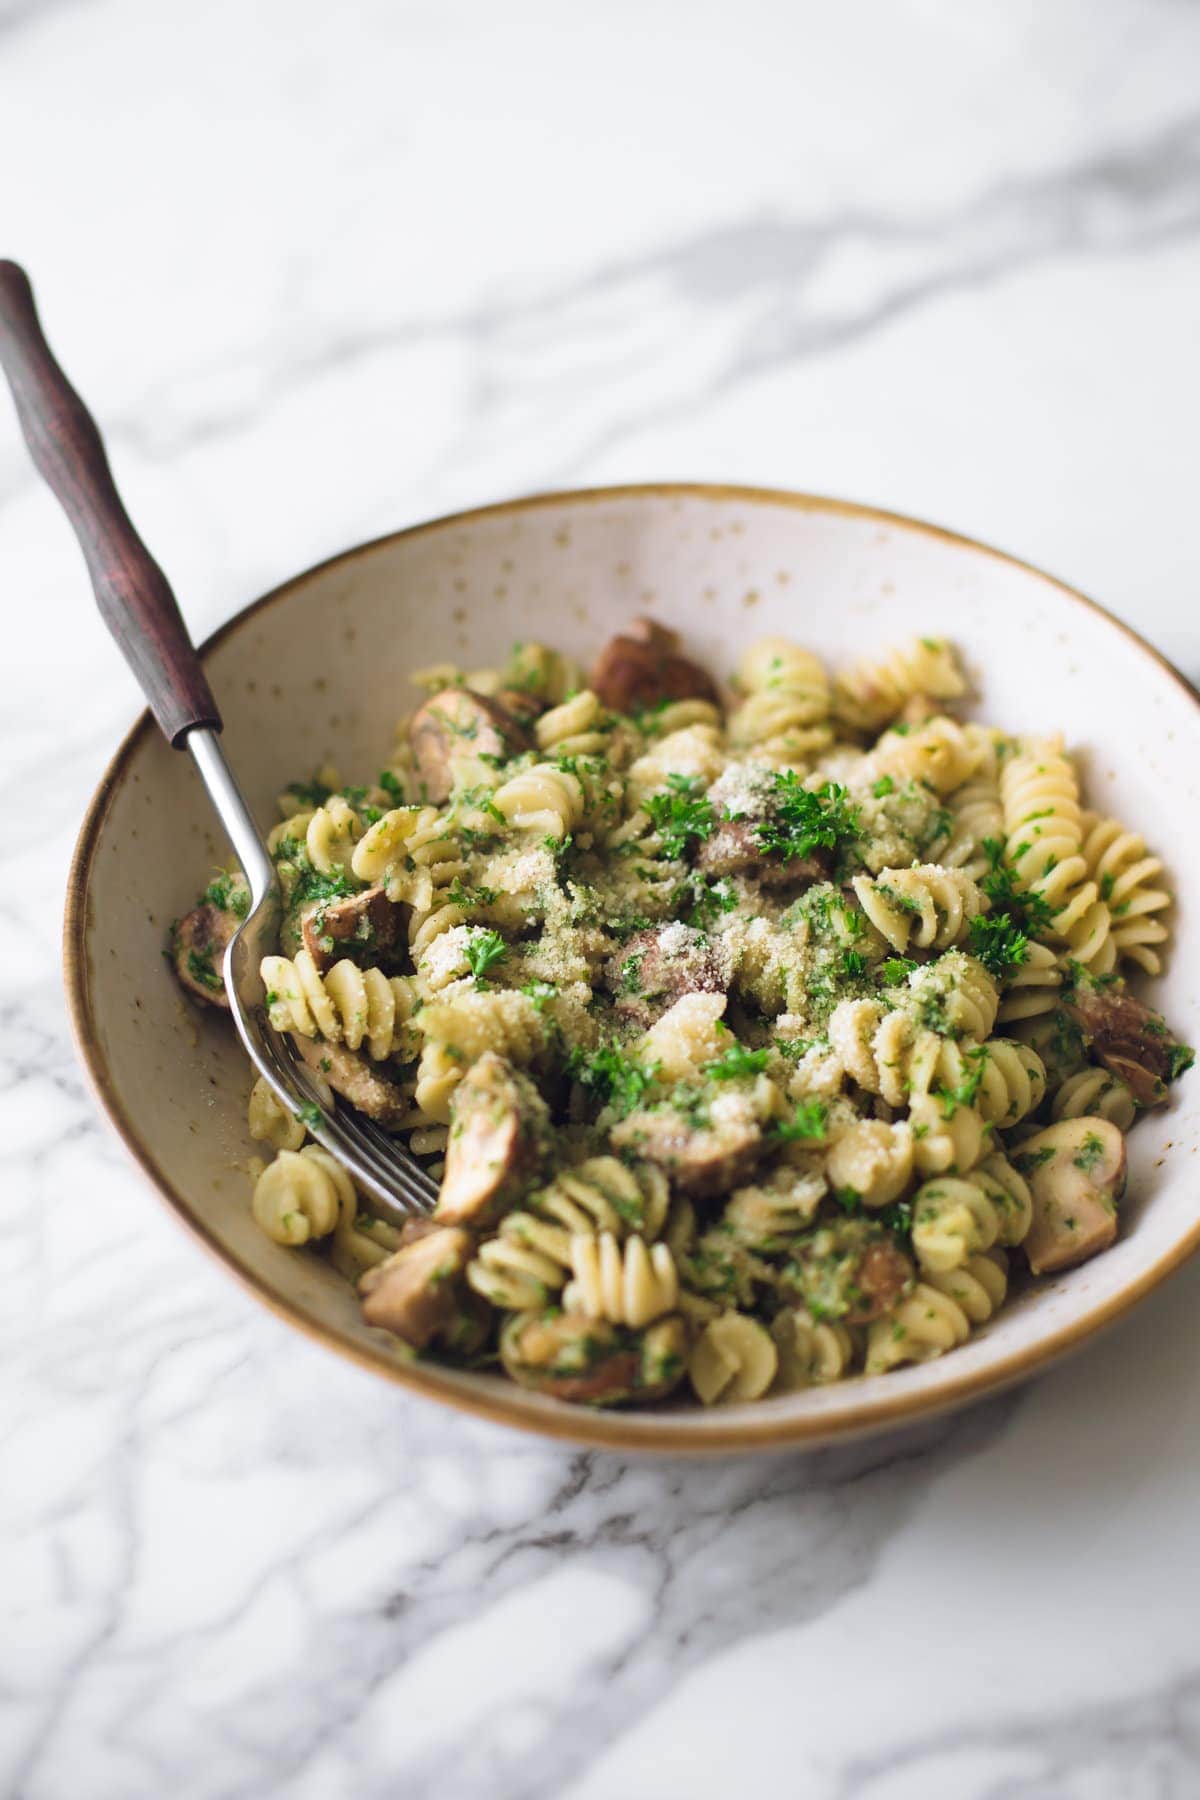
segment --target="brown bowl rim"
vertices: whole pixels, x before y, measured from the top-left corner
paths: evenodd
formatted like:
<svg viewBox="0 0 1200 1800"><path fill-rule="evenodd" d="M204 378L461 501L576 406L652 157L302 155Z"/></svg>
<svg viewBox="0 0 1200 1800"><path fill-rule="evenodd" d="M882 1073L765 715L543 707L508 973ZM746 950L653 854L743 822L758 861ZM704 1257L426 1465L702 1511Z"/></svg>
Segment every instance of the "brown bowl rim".
<svg viewBox="0 0 1200 1800"><path fill-rule="evenodd" d="M398 1360L381 1347L377 1352L335 1327L311 1320L244 1266L188 1208L183 1197L156 1163L121 1101L106 1065L90 1005L86 937L90 875L102 826L132 756L155 726L148 709L135 721L112 756L83 820L68 876L63 939L64 975L69 1017L80 1060L98 1104L124 1146L177 1221L268 1309L322 1345L409 1390L469 1414L543 1436L593 1448L675 1455L728 1455L824 1444L938 1415L1001 1390L1033 1374L1118 1321L1200 1248L1200 1217L1183 1237L1117 1295L992 1367L964 1374L934 1393L886 1392L864 1405L857 1382L845 1383L846 1406L805 1417L752 1416L722 1427L711 1413L672 1413L669 1425L656 1410L621 1412L590 1411L565 1405L552 1414L529 1411L521 1388L464 1389L452 1384L434 1363ZM733 484L668 481L542 492L442 515L354 545L311 566L240 609L203 641L198 650L205 659L235 630L321 573L404 539L489 518L552 506L610 502L625 498L733 501L853 517L917 533L990 557L1044 581L1070 601L1102 617L1148 658L1200 709L1200 694L1169 660L1108 609L1034 564L940 525L870 505L799 491Z"/></svg>

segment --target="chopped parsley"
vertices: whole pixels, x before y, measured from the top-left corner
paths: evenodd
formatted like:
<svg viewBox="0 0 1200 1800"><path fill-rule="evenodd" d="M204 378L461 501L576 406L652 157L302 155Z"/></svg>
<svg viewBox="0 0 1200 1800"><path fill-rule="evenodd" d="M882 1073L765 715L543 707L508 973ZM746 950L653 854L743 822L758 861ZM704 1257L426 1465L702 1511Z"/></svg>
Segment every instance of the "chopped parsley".
<svg viewBox="0 0 1200 1800"><path fill-rule="evenodd" d="M1195 1059L1195 1050L1187 1045L1178 1042L1171 1047L1169 1054L1168 1081L1172 1082L1193 1066Z"/></svg>
<svg viewBox="0 0 1200 1800"><path fill-rule="evenodd" d="M1000 981L1006 980L1012 970L1027 962L1029 938L1011 916L1001 911L988 915L978 915L970 920L968 931L968 946L972 955Z"/></svg>
<svg viewBox="0 0 1200 1800"><path fill-rule="evenodd" d="M716 818L712 803L703 792L703 784L699 777L672 774L667 777L667 791L648 796L644 804L653 826L661 838L663 855L673 859L682 857L694 842L706 840L715 828Z"/></svg>
<svg viewBox="0 0 1200 1800"><path fill-rule="evenodd" d="M489 929L475 929L470 935L464 953L477 987L485 987L487 971L507 955L508 945L500 933Z"/></svg>
<svg viewBox="0 0 1200 1800"><path fill-rule="evenodd" d="M811 856L818 849L837 850L858 838L860 818L858 809L849 803L847 789L830 781L814 791L806 788L793 770L773 773L767 817L754 825L757 842L764 851L788 861Z"/></svg>
<svg viewBox="0 0 1200 1800"><path fill-rule="evenodd" d="M893 986L903 984L919 965L915 960L903 958L891 958L882 963L879 972L885 985Z"/></svg>
<svg viewBox="0 0 1200 1800"><path fill-rule="evenodd" d="M769 1135L777 1142L819 1141L824 1138L826 1125L826 1106L818 1097L797 1103L792 1119L774 1122Z"/></svg>
<svg viewBox="0 0 1200 1800"><path fill-rule="evenodd" d="M567 1063L568 1072L600 1105L611 1105L622 1117L640 1104L660 1065L642 1065L630 1056L616 1042L610 1042L589 1053L576 1045L570 1052Z"/></svg>
<svg viewBox="0 0 1200 1800"><path fill-rule="evenodd" d="M222 987L222 978L213 968L210 954L202 955L190 950L187 957L187 968L189 973L198 984L212 991L220 991Z"/></svg>
<svg viewBox="0 0 1200 1800"><path fill-rule="evenodd" d="M1078 1153L1073 1159L1074 1166L1085 1173L1091 1173L1104 1158L1105 1152L1103 1141L1093 1132L1089 1132L1083 1139Z"/></svg>
<svg viewBox="0 0 1200 1800"><path fill-rule="evenodd" d="M769 1053L766 1049L752 1050L737 1042L723 1052L721 1056L705 1066L705 1073L719 1080L727 1080L756 1075L763 1071L768 1060Z"/></svg>
<svg viewBox="0 0 1200 1800"><path fill-rule="evenodd" d="M249 893L238 876L222 871L212 881L201 896L202 903L210 903L223 911L232 912L237 918L245 919L249 910Z"/></svg>
<svg viewBox="0 0 1200 1800"><path fill-rule="evenodd" d="M308 807L315 808L322 806L331 796L335 790L320 779L319 775L314 774L310 780L289 782L284 791L297 802L297 811Z"/></svg>
<svg viewBox="0 0 1200 1800"><path fill-rule="evenodd" d="M295 1115L298 1121L311 1130L319 1126L322 1122L324 1116L320 1107L312 1101L302 1106Z"/></svg>
<svg viewBox="0 0 1200 1800"><path fill-rule="evenodd" d="M405 796L402 784L394 772L389 769L384 769L379 774L378 785L389 796L396 806L401 806L405 804Z"/></svg>
<svg viewBox="0 0 1200 1800"><path fill-rule="evenodd" d="M693 874L687 885L679 890L678 903L681 913L686 911L686 922L700 928L708 927L719 917L734 910L738 903L737 893L728 876L712 881L698 874ZM690 907L686 904L690 895Z"/></svg>
<svg viewBox="0 0 1200 1800"><path fill-rule="evenodd" d="M1001 839L984 838L981 846L989 862L989 871L980 878L979 886L991 902L993 916L1006 915L1010 924L1018 934L1034 937L1042 935L1052 923L1053 911L1039 893L1018 889L1014 870L1005 858L1005 845Z"/></svg>
<svg viewBox="0 0 1200 1800"><path fill-rule="evenodd" d="M883 775L873 785L872 792L875 798L882 798L894 792L896 783L890 775Z"/></svg>

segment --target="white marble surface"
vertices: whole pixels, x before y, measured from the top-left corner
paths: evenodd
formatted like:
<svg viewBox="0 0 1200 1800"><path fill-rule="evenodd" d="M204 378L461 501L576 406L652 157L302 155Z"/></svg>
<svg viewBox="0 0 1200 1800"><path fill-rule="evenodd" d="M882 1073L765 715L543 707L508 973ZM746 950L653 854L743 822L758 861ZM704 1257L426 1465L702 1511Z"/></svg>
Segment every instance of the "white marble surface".
<svg viewBox="0 0 1200 1800"><path fill-rule="evenodd" d="M1197 675L1196 419L1200 416L1200 8L1183 0L615 1L585 8L547 0L260 1L0 0L0 251L26 260L63 360L104 420L124 492L200 632L286 574L352 541L436 512L531 488L672 475L806 486L931 515L1050 566L1111 604ZM1200 1793L1200 1644L1195 1543L1200 1494L1200 1269L1189 1269L1132 1321L1035 1387L935 1428L830 1454L686 1468L571 1453L442 1416L299 1340L209 1267L162 1213L96 1117L69 1048L57 974L60 894L78 817L136 697L91 608L78 556L0 404L0 585L5 611L0 737L10 811L0 853L0 1269L0 1791L33 1800L285 1795L594 1800L763 1792L823 1800L1161 1800Z"/></svg>

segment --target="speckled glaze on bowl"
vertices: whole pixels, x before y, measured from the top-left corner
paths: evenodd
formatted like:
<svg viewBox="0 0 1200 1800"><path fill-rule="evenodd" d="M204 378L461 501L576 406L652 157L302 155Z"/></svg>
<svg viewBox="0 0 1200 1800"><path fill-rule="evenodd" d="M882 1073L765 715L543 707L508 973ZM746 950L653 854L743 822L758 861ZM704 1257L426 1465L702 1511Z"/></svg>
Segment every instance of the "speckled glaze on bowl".
<svg viewBox="0 0 1200 1800"><path fill-rule="evenodd" d="M950 636L963 648L984 716L1013 730L1059 730L1083 753L1092 803L1117 810L1160 849L1181 899L1168 975L1152 991L1181 1035L1197 1041L1200 937L1192 928L1190 894L1200 891L1200 839L1181 825L1200 814L1200 702L1182 678L1132 632L1058 581L983 546L911 520L824 498L727 487L652 486L535 497L435 521L345 552L252 604L208 640L204 661L225 716L227 749L263 822L286 779L332 758L347 780L378 769L398 716L413 704L408 671L442 658L477 667L502 658L515 638L544 638L588 662L607 632L639 611L680 629L690 653L723 677L754 635L788 634L837 663L915 633ZM951 1356L919 1367L709 1412L682 1400L647 1411L596 1413L567 1407L494 1378L407 1360L386 1336L363 1325L352 1293L317 1256L274 1246L251 1223L244 1163L254 1151L243 1120L249 1073L226 1024L182 999L161 955L166 929L227 855L189 760L169 750L145 715L122 743L88 812L72 867L65 927L66 988L82 1057L101 1104L138 1162L181 1221L269 1306L334 1349L431 1398L527 1429L595 1445L676 1453L727 1452L833 1439L947 1409L1024 1377L1112 1322L1174 1270L1200 1243L1200 1072L1182 1081L1168 1110L1147 1116L1130 1140L1131 1182L1119 1243L1104 1256L1029 1293Z"/></svg>

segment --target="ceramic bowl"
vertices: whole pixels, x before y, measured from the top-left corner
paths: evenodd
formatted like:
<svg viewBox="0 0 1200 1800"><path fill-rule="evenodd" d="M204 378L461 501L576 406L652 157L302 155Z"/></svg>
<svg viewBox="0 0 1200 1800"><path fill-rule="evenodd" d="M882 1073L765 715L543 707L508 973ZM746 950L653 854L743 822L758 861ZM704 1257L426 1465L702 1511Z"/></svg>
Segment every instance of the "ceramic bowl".
<svg viewBox="0 0 1200 1800"><path fill-rule="evenodd" d="M1192 929L1190 895L1200 891L1200 838L1182 824L1200 814L1200 701L1180 676L1132 632L1065 585L987 547L910 520L823 498L730 488L655 486L536 497L435 521L351 550L296 578L248 607L209 639L203 658L225 716L227 749L261 821L274 820L274 797L288 778L333 759L346 780L379 768L398 716L412 706L409 670L443 659L479 667L503 658L514 639L545 639L587 662L610 631L640 612L680 629L689 653L723 677L755 635L787 634L838 663L915 634L950 636L963 650L984 717L1013 731L1061 729L1083 758L1090 800L1130 821L1164 857L1179 901L1168 974L1150 990L1182 1037L1197 1041L1200 933ZM522 1390L500 1378L404 1360L385 1336L362 1324L353 1293L316 1254L280 1249L252 1225L245 1163L255 1150L244 1125L248 1072L227 1023L184 1002L162 958L165 932L227 855L193 768L142 717L119 748L85 819L71 877L66 924L67 987L81 1054L104 1110L162 1197L192 1234L288 1322L363 1365L432 1399L523 1428L596 1445L672 1452L725 1452L828 1440L932 1413L999 1389L1079 1345L1152 1291L1200 1242L1195 1153L1200 1139L1200 1072L1179 1083L1170 1108L1148 1115L1131 1137L1129 1191L1118 1245L1098 1259L1026 1293L958 1351L923 1366L707 1412L685 1400L646 1411L585 1412Z"/></svg>

